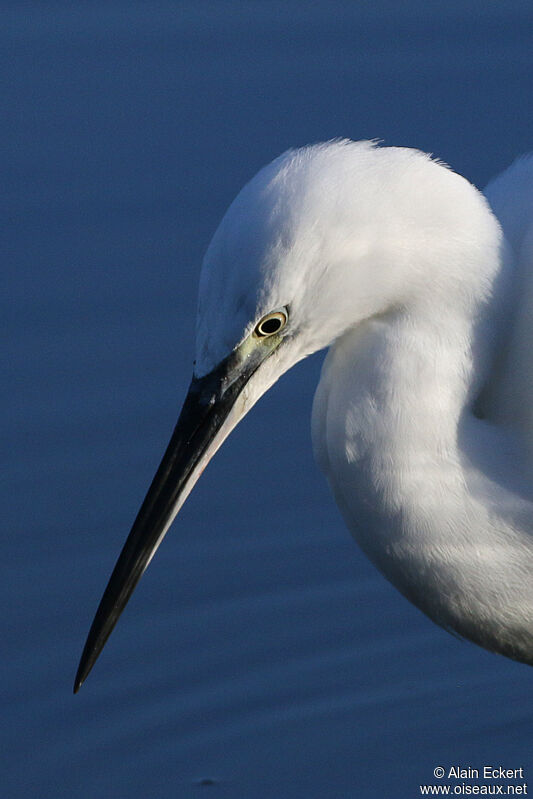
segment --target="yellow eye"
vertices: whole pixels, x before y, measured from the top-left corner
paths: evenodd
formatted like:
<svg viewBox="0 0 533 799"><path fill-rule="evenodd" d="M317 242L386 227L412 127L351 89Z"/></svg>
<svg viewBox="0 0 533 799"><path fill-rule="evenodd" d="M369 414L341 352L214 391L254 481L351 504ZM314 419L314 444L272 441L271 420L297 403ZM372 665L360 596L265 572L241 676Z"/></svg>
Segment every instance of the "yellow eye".
<svg viewBox="0 0 533 799"><path fill-rule="evenodd" d="M279 332L286 324L288 320L288 314L285 308L270 313L264 316L257 324L254 330L254 336L261 338L271 336Z"/></svg>

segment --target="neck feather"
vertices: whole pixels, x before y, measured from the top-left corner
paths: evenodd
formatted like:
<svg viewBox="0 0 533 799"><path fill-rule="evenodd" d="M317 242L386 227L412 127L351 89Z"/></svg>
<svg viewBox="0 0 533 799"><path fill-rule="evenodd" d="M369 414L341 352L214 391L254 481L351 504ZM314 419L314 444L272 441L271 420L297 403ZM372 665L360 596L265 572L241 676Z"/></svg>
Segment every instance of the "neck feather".
<svg viewBox="0 0 533 799"><path fill-rule="evenodd" d="M508 491L484 472L484 464L474 458L480 437L486 438L485 450L501 457L501 446L485 423L475 418L471 408L484 376L480 364L488 365L492 353L477 340L475 317L450 308L442 317L406 309L373 320L346 335L330 350L315 401L313 425L317 456L350 529L368 556L397 588L440 625L452 629L486 647L529 662L533 661L533 637L530 631L533 590L524 590L525 572L533 567L531 536L523 529L533 522L532 506Z"/></svg>

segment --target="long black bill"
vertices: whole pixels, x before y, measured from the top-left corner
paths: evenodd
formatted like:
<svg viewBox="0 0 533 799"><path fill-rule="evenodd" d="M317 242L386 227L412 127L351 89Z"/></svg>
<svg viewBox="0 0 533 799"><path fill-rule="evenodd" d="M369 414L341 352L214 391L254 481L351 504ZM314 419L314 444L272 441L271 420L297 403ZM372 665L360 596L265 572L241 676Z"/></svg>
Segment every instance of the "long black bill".
<svg viewBox="0 0 533 799"><path fill-rule="evenodd" d="M181 413L169 444L117 562L94 618L82 655L74 685L74 694L78 691L91 670L136 586L179 509L199 474L197 467L203 468L202 459L206 456L206 463L215 448L215 440L243 388L268 353L259 348L244 359L236 352L223 361L214 371L200 379L193 379Z"/></svg>

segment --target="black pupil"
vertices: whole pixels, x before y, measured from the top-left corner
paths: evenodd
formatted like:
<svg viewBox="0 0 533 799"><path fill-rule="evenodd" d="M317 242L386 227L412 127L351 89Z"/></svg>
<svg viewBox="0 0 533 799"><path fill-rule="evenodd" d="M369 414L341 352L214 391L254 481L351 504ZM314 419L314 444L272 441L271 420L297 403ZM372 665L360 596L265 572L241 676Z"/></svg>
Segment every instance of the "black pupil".
<svg viewBox="0 0 533 799"><path fill-rule="evenodd" d="M259 332L264 335L270 335L278 331L282 324L281 319L277 317L273 317L262 322L259 327Z"/></svg>

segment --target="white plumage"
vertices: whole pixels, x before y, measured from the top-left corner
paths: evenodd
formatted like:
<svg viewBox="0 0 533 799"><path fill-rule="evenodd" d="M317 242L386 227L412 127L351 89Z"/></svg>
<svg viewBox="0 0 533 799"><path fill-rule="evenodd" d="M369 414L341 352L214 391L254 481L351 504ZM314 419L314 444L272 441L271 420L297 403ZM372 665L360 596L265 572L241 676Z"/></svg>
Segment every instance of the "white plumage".
<svg viewBox="0 0 533 799"><path fill-rule="evenodd" d="M524 157L488 186L487 198L463 178L427 155L412 149L379 147L370 142L337 141L287 152L252 178L228 209L205 255L200 286L195 376L176 429L111 578L90 631L75 684L77 690L89 672L142 573L205 466L239 420L283 373L311 352L329 347L314 402L312 428L315 454L351 532L369 558L399 590L438 624L494 651L533 665L533 156Z"/></svg>
<svg viewBox="0 0 533 799"><path fill-rule="evenodd" d="M533 663L533 489L531 478L532 407L533 243L533 158L522 159L489 186L488 197L503 223L506 239L484 196L464 179L420 151L339 141L288 152L260 172L240 193L221 224L206 255L201 284L197 364L198 375L209 371L250 332L259 317L278 306L290 307L289 343L251 379L238 418L286 370L311 351L330 346L314 401L312 433L316 456L351 532L370 559L397 588L436 622L492 650Z"/></svg>

